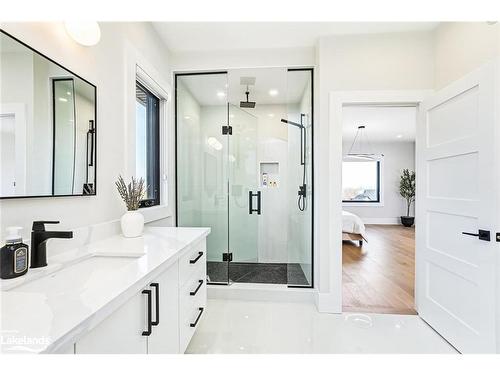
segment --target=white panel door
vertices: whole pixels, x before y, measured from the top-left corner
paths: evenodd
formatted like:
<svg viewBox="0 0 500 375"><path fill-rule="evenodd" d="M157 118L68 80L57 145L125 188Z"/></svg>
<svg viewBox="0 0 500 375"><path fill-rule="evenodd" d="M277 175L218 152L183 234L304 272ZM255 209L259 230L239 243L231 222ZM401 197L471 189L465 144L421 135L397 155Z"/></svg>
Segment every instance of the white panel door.
<svg viewBox="0 0 500 375"><path fill-rule="evenodd" d="M441 90L422 103L417 137L417 220L416 230L417 262L416 282L418 311L421 317L462 353L495 352L495 257L498 246L495 236L498 221L497 202L498 190L497 179L498 163L495 158L495 150L498 146L495 129L495 82L496 72L493 64L488 64ZM486 241L462 232L477 234L479 230L491 231L491 241Z"/></svg>

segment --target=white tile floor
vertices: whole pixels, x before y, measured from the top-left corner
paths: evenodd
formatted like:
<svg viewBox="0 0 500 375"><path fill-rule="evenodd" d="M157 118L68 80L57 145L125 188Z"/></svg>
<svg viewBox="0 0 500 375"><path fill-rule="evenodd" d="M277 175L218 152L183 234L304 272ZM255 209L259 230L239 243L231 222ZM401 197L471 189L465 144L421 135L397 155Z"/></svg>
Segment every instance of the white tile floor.
<svg viewBox="0 0 500 375"><path fill-rule="evenodd" d="M187 353L457 353L454 349L417 316L378 314L319 314L313 304L305 303L262 302L218 299L209 299L207 307L199 327L187 349Z"/></svg>

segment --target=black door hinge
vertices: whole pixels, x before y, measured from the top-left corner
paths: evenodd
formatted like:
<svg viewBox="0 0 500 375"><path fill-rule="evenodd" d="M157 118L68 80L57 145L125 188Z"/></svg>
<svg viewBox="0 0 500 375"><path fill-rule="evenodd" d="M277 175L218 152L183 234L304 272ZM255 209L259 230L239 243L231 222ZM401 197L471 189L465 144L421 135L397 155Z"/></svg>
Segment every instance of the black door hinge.
<svg viewBox="0 0 500 375"><path fill-rule="evenodd" d="M223 253L222 255L223 261L227 262L231 262L233 259L233 254L231 253Z"/></svg>
<svg viewBox="0 0 500 375"><path fill-rule="evenodd" d="M232 126L222 126L222 134L225 135L232 135Z"/></svg>

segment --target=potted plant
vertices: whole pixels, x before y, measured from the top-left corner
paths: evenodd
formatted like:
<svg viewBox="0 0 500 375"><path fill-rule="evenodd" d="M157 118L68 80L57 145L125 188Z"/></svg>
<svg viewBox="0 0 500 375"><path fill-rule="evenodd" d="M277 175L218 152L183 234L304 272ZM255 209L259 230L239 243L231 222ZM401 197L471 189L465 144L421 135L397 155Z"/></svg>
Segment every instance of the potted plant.
<svg viewBox="0 0 500 375"><path fill-rule="evenodd" d="M403 226L407 227L411 227L414 223L414 217L410 215L410 211L411 205L415 200L415 192L416 188L415 179L415 172L408 169L403 169L402 173L400 177L400 184L399 188L400 194L406 201L407 205L407 216L401 216L401 222Z"/></svg>
<svg viewBox="0 0 500 375"><path fill-rule="evenodd" d="M141 236L143 231L144 223L144 216L138 211L140 202L144 197L146 193L146 187L143 178L135 179L137 178L132 177L131 182L127 185L121 175L115 183L118 191L121 197L125 203L128 211L121 217L121 227L123 235L128 238Z"/></svg>

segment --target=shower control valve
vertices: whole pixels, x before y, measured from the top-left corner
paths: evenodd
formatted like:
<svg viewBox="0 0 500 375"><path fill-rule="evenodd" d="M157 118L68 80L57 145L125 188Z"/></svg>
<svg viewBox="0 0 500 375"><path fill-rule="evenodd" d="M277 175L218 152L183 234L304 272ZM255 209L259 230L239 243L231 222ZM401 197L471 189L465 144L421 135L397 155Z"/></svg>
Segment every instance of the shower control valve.
<svg viewBox="0 0 500 375"><path fill-rule="evenodd" d="M299 186L298 196L301 196L306 197L306 184L304 184Z"/></svg>

